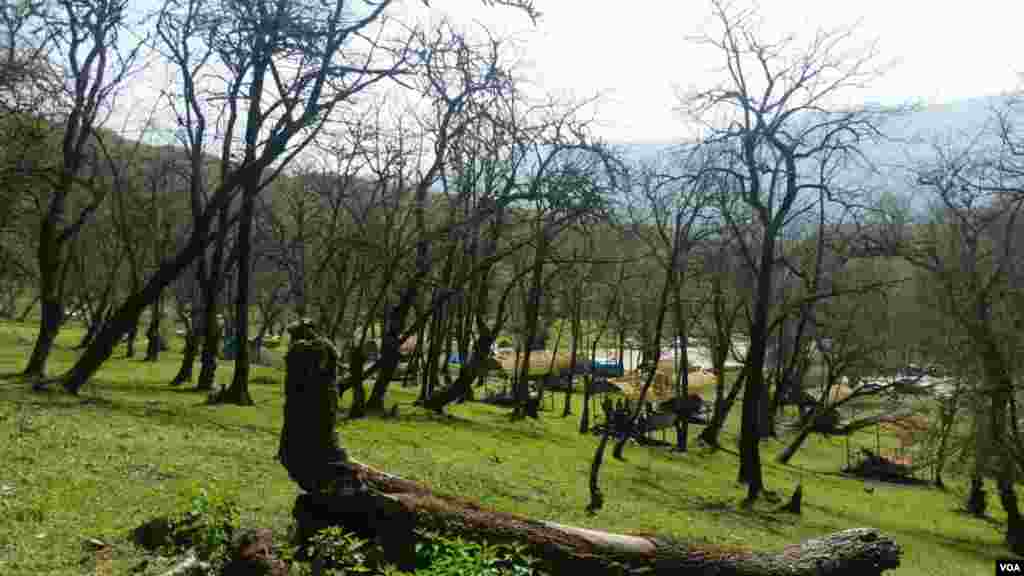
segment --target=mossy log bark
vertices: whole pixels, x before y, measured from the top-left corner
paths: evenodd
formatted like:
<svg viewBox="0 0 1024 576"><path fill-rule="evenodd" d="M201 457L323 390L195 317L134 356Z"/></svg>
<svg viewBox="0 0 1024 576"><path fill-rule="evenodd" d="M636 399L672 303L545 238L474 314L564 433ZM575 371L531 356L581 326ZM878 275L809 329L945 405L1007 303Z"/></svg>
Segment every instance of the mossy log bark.
<svg viewBox="0 0 1024 576"><path fill-rule="evenodd" d="M467 500L435 493L422 484L388 474L358 462L350 461L370 486L393 497L415 516L417 526L457 534L469 539L523 544L554 574L572 573L607 574L683 575L712 574L720 576L774 576L866 576L879 575L899 566L900 549L893 541L871 528L857 528L835 533L772 552L755 551L742 548L690 543L659 535L628 535L611 533L536 520L487 509Z"/></svg>

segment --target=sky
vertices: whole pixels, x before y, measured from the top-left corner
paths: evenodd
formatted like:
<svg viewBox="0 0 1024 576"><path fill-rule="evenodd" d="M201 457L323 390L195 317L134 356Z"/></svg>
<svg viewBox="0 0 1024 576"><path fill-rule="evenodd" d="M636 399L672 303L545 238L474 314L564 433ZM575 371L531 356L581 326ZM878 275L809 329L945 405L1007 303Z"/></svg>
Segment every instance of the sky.
<svg viewBox="0 0 1024 576"><path fill-rule="evenodd" d="M544 91L583 98L597 94L603 95L596 116L602 121L596 132L610 141L674 141L686 136L687 126L675 109L680 91L713 84L720 77L721 57L692 42L693 37L713 30L708 0L685 1L535 0L543 16L535 27L516 11L482 8L480 0L431 0L432 9L447 11L462 21L470 15L498 34L507 34L519 40L525 76ZM858 23L856 41L875 41L886 73L864 90L862 100L892 105L913 100L929 105L997 94L1022 86L1020 73L1024 72L1024 36L1019 29L1024 17L1024 2L1009 0L974 0L970 2L943 2L912 0L858 0L854 2L830 0L763 0L758 4L765 35L789 33L808 39L818 29Z"/></svg>
<svg viewBox="0 0 1024 576"><path fill-rule="evenodd" d="M543 17L535 24L516 10L484 7L482 0L431 0L429 9L419 0L405 0L392 10L396 18L435 18L445 13L465 28L483 25L495 35L512 39L519 72L533 93L580 99L600 96L591 113L596 134L613 143L667 143L691 138L693 129L676 110L682 91L711 86L721 77L722 56L694 42L693 37L714 31L709 0L619 2L610 0L534 0ZM1024 36L1018 28L1024 19L1024 2L993 0L951 3L914 0L859 0L855 2L828 0L763 0L757 4L762 21L761 31L768 39L787 32L806 40L818 29L858 23L855 42L877 41L878 62L887 71L858 94L847 95L855 100L892 105L911 101L932 105L997 94L1024 86ZM136 120L149 113L142 106L166 79L156 71L149 71L122 101L126 113ZM140 4L156 5L154 0L140 0Z"/></svg>

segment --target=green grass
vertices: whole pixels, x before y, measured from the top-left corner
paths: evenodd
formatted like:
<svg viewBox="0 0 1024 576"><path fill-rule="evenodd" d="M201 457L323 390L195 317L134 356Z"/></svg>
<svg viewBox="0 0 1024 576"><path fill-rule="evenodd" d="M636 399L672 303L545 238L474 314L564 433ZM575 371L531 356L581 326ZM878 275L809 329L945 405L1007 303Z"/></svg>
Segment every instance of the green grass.
<svg viewBox="0 0 1024 576"><path fill-rule="evenodd" d="M766 440L762 449L767 487L788 495L800 480L804 486L804 514L798 518L772 512L767 502L746 513L737 506L746 491L735 482L737 458L730 450L712 453L696 448L683 455L656 448L628 447L626 463L606 458L601 479L606 508L592 518L583 511L588 501L587 475L597 438L578 434L579 397L571 419L545 412L540 420L510 421L505 410L473 402L451 408L451 418L434 416L409 406L418 390L394 385L387 404L401 403L401 418L343 421L338 428L343 445L361 462L432 485L437 490L473 498L498 509L564 523L623 532L654 532L758 548L776 547L850 527L874 526L896 539L905 552L898 575L971 575L991 573L993 559L1006 553L1001 541L999 503L992 498L993 523L954 513L961 492L883 485L866 494L863 483L834 473L845 463L844 441L812 438L788 467L770 463L783 443ZM274 368L254 367L252 389L256 407L206 406L202 395L166 387L181 361L179 353L166 354L155 365L123 359L123 346L77 399L58 392L34 393L15 377L0 382L0 575L103 574L82 541L94 537L113 545L108 574L127 573L149 557L149 564L139 574L158 574L167 567L130 543L129 531L152 517L180 512L199 488L239 500L243 524L271 527L282 543L287 537L291 508L297 489L274 458L281 421L283 373ZM34 336L33 326L0 322L0 374L13 373L24 364ZM54 374L71 365L80 331L73 327L61 333L49 367ZM851 439L854 445L874 446L874 430ZM224 362L217 373L219 383L230 382L232 364ZM735 420L724 433L724 446L735 446ZM884 446L895 446L895 438L882 435Z"/></svg>

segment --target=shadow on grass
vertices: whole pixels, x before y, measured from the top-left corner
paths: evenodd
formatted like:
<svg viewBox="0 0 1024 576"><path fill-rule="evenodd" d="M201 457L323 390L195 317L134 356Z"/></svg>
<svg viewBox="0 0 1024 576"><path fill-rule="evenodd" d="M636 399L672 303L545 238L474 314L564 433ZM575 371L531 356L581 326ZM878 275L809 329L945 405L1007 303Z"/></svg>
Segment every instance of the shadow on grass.
<svg viewBox="0 0 1024 576"><path fill-rule="evenodd" d="M26 378L21 371L12 372L0 373L0 381L5 382L25 383Z"/></svg>
<svg viewBox="0 0 1024 576"><path fill-rule="evenodd" d="M978 542L963 538L955 538L938 534L927 530L892 530L891 535L898 539L899 535L903 535L935 543L936 546L954 549L978 559L979 563L986 563L993 565L996 560L1013 556L1007 548L997 549L990 543Z"/></svg>
<svg viewBox="0 0 1024 576"><path fill-rule="evenodd" d="M396 418L382 418L383 421L389 421L399 423L428 423L487 434L499 440L535 440L544 439L546 436L543 430L521 428L509 423L507 419L488 422L450 414L440 414L424 409L420 409L411 413L402 413Z"/></svg>
<svg viewBox="0 0 1024 576"><path fill-rule="evenodd" d="M925 528L918 529L896 528L884 528L888 535L897 539L901 535L933 543L938 547L954 548L960 551L980 558L986 561L1008 556L1010 551L1006 549L998 550L993 548L992 543L980 542L966 538L951 537ZM847 520L850 525L872 525L875 519L867 515L862 515L815 504L810 504L805 501L803 506L826 515ZM1001 535L1003 531L1002 523L991 519L971 518L969 519L987 523L994 532ZM955 510L949 514L958 514Z"/></svg>
<svg viewBox="0 0 1024 576"><path fill-rule="evenodd" d="M154 421L160 424L191 431L198 426L220 431L224 431L267 434L276 437L280 430L275 426L260 426L244 424L226 424L215 419L212 413L218 406L209 404L204 400L197 403L163 403L158 400L142 401L132 401L116 400L99 392L119 389L100 382L94 382L89 392L80 396L74 396L61 392L50 390L41 393L25 394L0 395L0 400L21 406L29 406L42 412L78 412L85 408L100 412L115 413L141 419ZM159 390L164 394L170 390Z"/></svg>

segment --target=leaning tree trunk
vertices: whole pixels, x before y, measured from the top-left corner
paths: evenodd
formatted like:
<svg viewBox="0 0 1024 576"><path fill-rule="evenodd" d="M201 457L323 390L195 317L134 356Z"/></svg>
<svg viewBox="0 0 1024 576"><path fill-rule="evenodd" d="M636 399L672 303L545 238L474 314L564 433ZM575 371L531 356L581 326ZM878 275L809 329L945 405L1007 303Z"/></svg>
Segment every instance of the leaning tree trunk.
<svg viewBox="0 0 1024 576"><path fill-rule="evenodd" d="M78 344L74 348L74 350L81 350L86 349L95 337L99 330L108 312L108 305L104 302L97 306L94 311L89 317L88 322L87 330Z"/></svg>
<svg viewBox="0 0 1024 576"><path fill-rule="evenodd" d="M815 406L810 416L804 424L797 436L790 442L779 456L775 459L778 464L788 464L790 460L800 448L815 428L820 416L828 412Z"/></svg>
<svg viewBox="0 0 1024 576"><path fill-rule="evenodd" d="M451 385L426 399L422 405L440 414L445 406L465 396L469 393L473 381L486 371L487 363L490 358L488 353L495 340L496 331L487 330L479 336L473 349L471 362L464 362L456 379Z"/></svg>
<svg viewBox="0 0 1024 576"><path fill-rule="evenodd" d="M599 575L643 572L651 576L714 574L738 576L874 576L899 567L901 550L894 541L871 528L854 528L786 547L776 552L755 551L747 548L682 541L666 535L626 535L568 526L486 509L471 501L434 492L425 485L382 472L364 464L350 460L350 464L370 487L390 496L415 517L417 526L456 534L470 540L524 545L528 553L538 558L545 569L554 574L584 573Z"/></svg>

